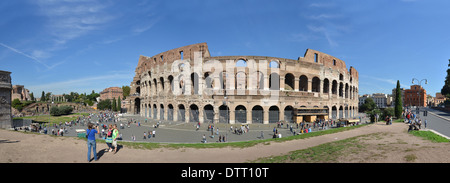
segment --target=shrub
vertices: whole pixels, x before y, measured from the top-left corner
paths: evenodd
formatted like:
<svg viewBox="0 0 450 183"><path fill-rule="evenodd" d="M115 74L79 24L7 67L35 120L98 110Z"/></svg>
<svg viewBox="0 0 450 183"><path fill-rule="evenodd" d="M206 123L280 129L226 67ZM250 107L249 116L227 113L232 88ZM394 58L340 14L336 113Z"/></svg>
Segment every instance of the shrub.
<svg viewBox="0 0 450 183"><path fill-rule="evenodd" d="M74 109L70 106L64 106L56 107L58 106L55 106L51 107L50 111L50 115L53 116L58 116L71 114L71 113L73 110Z"/></svg>

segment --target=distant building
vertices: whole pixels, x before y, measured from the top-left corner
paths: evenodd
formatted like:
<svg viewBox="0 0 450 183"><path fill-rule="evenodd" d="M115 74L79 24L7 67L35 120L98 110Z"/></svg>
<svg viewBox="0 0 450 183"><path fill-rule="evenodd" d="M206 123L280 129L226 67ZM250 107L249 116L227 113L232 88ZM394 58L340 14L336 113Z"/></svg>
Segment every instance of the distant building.
<svg viewBox="0 0 450 183"><path fill-rule="evenodd" d="M436 98L435 96L434 102L435 106L439 106L439 105L443 104L446 99L446 97L440 93L436 93Z"/></svg>
<svg viewBox="0 0 450 183"><path fill-rule="evenodd" d="M379 93L375 93L370 95L366 94L364 95L359 97L359 106L363 105L364 104L366 99L368 98L372 98L374 102L377 106L379 108L384 108L391 107L392 101L392 96L391 96L387 94Z"/></svg>
<svg viewBox="0 0 450 183"><path fill-rule="evenodd" d="M105 89L101 92L100 93L100 100L104 100L108 99L112 100L114 97L117 101L118 97L123 97L123 92L122 88L118 87L110 87Z"/></svg>
<svg viewBox="0 0 450 183"><path fill-rule="evenodd" d="M379 93L374 93L373 95L372 93L372 98L375 103L376 104L378 108L386 108L387 106L388 96L387 94Z"/></svg>
<svg viewBox="0 0 450 183"><path fill-rule="evenodd" d="M13 85L12 88L11 94L12 100L17 99L19 99L21 101L30 101L31 99L31 98L29 94L29 90L25 88L24 89L24 85Z"/></svg>
<svg viewBox="0 0 450 183"><path fill-rule="evenodd" d="M371 98L371 95L366 94L362 96L359 96L359 106L361 106L366 102L364 101L368 98Z"/></svg>
<svg viewBox="0 0 450 183"><path fill-rule="evenodd" d="M421 106L426 107L427 105L427 97L426 90L419 85L412 85L410 89L406 89L404 93L404 99L403 104L407 106Z"/></svg>

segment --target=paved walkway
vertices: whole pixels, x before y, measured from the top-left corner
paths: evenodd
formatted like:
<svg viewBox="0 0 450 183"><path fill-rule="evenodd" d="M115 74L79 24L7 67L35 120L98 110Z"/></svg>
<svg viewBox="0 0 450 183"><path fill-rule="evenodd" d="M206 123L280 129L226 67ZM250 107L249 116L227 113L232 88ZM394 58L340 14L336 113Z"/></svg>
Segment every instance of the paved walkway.
<svg viewBox="0 0 450 183"><path fill-rule="evenodd" d="M294 140L279 143L271 142L270 145L262 144L246 148L234 148L230 147L222 148L210 148L202 149L188 148L174 149L160 148L152 150L132 149L125 147L120 149L117 154L110 153L105 151L107 147L105 143L97 143L97 151L100 157L98 162L129 162L133 163L152 162L168 163L173 162L189 163L192 162L203 162L212 163L217 162L240 163L259 158L264 157L283 154L294 150L307 148L334 141L371 133L393 131L399 132L406 130L406 125L399 123L395 123L392 125L380 125L376 124L342 132L304 139ZM4 130L0 130L0 162L55 162L60 163L87 162L86 157L87 152L86 141L72 138L51 137L47 135L29 134Z"/></svg>
<svg viewBox="0 0 450 183"><path fill-rule="evenodd" d="M274 128L276 128L277 124L249 124L249 132L240 135L234 134L234 131L229 130L232 125L233 129L240 128L241 124L229 124L219 123L214 124L214 132L212 137L211 132L207 130L209 124L205 123L201 125L200 129L196 130L197 123L189 123L169 121L161 121L159 128L153 128L159 120L149 119L144 117L133 115L125 115L120 118L120 122L116 123L120 128L120 123L124 123L125 129L119 129L119 133L122 134L123 141L133 141L131 137L135 136L136 142L148 142L171 143L201 143L202 137L204 134L206 136L208 142L218 142L218 135L225 136L228 142L243 141L255 140L260 139L262 130L264 138L272 138ZM67 133L63 136L77 136L76 129L86 129L86 126L76 125L78 126L67 127ZM282 128L277 128L278 132L284 137L293 135L285 123ZM150 138L143 139L145 131L147 136L149 132L154 130L156 134L155 138ZM128 128L127 122L133 120L141 123L139 127L137 123L132 123ZM51 130L54 127L48 127L48 134L51 134ZM314 131L323 130L317 127L312 130ZM217 128L219 128L219 135L215 134ZM92 121L98 121L95 116ZM107 125L115 123L103 123ZM296 125L295 123L291 123L288 125ZM297 132L300 130L294 128Z"/></svg>

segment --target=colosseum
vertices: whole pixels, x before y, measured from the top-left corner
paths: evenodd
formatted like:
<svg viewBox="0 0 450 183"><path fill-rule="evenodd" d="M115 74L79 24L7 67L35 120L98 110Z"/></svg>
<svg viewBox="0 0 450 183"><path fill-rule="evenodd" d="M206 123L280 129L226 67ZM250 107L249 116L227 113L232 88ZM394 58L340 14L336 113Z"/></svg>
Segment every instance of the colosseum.
<svg viewBox="0 0 450 183"><path fill-rule="evenodd" d="M317 119L324 119L353 118L358 112L358 71L352 67L347 70L345 62L333 56L311 49L307 49L303 57L298 57L298 60L265 56L211 56L206 43L199 43L170 50L150 57L140 56L133 80L130 85L131 89L130 93L128 113L135 114L153 119L187 122L214 123L227 123L231 124L240 123L260 123L267 124L281 121L292 122L313 121Z"/></svg>

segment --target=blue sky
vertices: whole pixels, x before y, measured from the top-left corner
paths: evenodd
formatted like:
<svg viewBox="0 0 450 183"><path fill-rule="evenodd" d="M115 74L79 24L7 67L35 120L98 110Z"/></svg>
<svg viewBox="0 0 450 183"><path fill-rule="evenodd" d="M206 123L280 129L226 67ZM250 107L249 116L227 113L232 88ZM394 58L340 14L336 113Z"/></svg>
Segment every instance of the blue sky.
<svg viewBox="0 0 450 183"><path fill-rule="evenodd" d="M188 1L100 0L10 0L0 2L0 70L12 71L12 83L23 85L38 97L42 91L58 94L73 92L89 93L93 90L99 92L107 87L129 85L133 78L139 55L152 56L168 50L195 43L207 42L212 56L239 55L255 55L297 59L309 48L332 55L345 61L348 68L353 65L359 72L359 94L374 93L390 93L399 79L403 87L409 88L412 78L428 79L428 84L424 86L428 94L434 95L443 87L450 53L450 10L450 1L420 0L393 0L299 1L274 1L259 0L227 1L193 0Z"/></svg>

